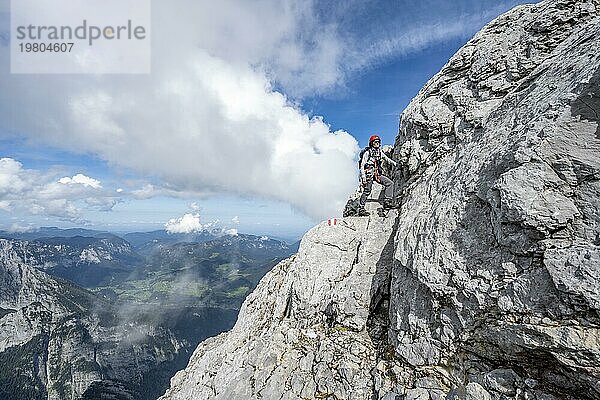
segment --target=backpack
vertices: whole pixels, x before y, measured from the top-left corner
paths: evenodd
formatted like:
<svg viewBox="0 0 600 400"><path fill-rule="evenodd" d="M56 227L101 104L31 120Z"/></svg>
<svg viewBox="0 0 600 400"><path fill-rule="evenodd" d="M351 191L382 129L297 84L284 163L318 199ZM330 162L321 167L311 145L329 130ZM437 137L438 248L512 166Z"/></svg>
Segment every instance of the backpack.
<svg viewBox="0 0 600 400"><path fill-rule="evenodd" d="M361 161L365 152L369 150L369 147L367 146L360 151L358 161L358 167L360 171L360 167Z"/></svg>

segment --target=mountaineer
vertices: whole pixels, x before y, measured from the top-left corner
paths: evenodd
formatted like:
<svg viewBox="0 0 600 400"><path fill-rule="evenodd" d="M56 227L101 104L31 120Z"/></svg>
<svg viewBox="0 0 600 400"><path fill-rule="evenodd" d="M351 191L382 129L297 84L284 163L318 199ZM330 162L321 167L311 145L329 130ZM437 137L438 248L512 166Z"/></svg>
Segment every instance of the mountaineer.
<svg viewBox="0 0 600 400"><path fill-rule="evenodd" d="M360 155L359 165L361 177L361 181L363 192L360 198L358 216L368 216L369 214L365 207L367 199L371 192L373 181L374 181L384 186L384 193L383 208L388 209L392 207L393 187L393 183L391 179L382 174L382 160L384 159L396 167L396 162L385 155L381 148L381 140L379 136L374 135L369 138L369 146L362 151Z"/></svg>

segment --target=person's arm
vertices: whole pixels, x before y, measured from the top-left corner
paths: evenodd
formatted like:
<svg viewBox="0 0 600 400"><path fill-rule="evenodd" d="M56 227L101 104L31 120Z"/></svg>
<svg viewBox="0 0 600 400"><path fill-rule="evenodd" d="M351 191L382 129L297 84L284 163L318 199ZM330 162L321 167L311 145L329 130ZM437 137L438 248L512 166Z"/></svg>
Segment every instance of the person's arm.
<svg viewBox="0 0 600 400"><path fill-rule="evenodd" d="M382 151L381 153L383 158L394 166L397 166L397 163L389 157Z"/></svg>

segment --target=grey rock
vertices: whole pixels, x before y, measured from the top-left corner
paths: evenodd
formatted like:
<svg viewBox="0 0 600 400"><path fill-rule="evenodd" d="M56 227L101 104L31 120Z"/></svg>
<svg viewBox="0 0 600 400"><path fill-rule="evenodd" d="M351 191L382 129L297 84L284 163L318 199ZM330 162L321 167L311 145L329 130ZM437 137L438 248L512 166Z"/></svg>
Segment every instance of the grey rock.
<svg viewBox="0 0 600 400"><path fill-rule="evenodd" d="M243 398L278 398L283 395L287 398L336 398L359 399L370 398L373 391L371 371L377 364L377 350L369 334L368 328L373 294L386 288L372 287L377 274L384 274L376 267L393 232L396 211L391 210L387 218L377 216L374 203L367 203L372 213L371 217L349 217L332 226L324 222L309 231L302 240L298 254L278 264L260 283L245 301L235 326L232 330L200 345L192 356L188 367L173 378L171 387L162 398L169 399L211 398L218 399Z"/></svg>
<svg viewBox="0 0 600 400"><path fill-rule="evenodd" d="M512 396L516 394L517 389L520 378L512 369L496 369L485 374L484 379L484 384L486 388L500 393Z"/></svg>
<svg viewBox="0 0 600 400"><path fill-rule="evenodd" d="M482 386L475 382L470 382L466 387L466 393L465 400L491 400L491 396Z"/></svg>
<svg viewBox="0 0 600 400"><path fill-rule="evenodd" d="M488 361L501 365L519 365L548 392L583 398L600 396L598 360L600 333L597 316L599 287L598 239L598 181L600 145L597 132L600 34L598 14L599 2L545 1L533 6L522 6L495 20L474 37L423 89L404 112L394 154L403 163L396 176L397 189L404 201L396 237L395 257L398 263L392 274L390 307L393 337L397 353L412 366L452 365L459 377L459 358L464 358L480 372L471 371L475 380L489 372ZM450 115L443 110L440 101L455 111ZM426 104L438 104L435 114Z"/></svg>
<svg viewBox="0 0 600 400"><path fill-rule="evenodd" d="M466 386L458 388L452 389L445 398L445 400L491 400L492 398L491 394L487 391L478 383L474 382L469 382Z"/></svg>
<svg viewBox="0 0 600 400"><path fill-rule="evenodd" d="M576 244L566 248L556 248L548 249L544 255L544 263L557 289L567 296L583 298L588 303L595 309L600 309L600 276L598 269L600 262L600 248L591 247L584 244Z"/></svg>
<svg viewBox="0 0 600 400"><path fill-rule="evenodd" d="M423 388L414 388L416 389L411 389L407 390L407 392L405 396L405 400L430 400L430 398L429 391Z"/></svg>

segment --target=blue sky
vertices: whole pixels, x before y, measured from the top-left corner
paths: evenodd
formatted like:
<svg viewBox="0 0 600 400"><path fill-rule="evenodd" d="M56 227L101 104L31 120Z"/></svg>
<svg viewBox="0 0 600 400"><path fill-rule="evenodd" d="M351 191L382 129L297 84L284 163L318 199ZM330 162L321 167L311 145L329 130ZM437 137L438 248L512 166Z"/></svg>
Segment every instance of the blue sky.
<svg viewBox="0 0 600 400"><path fill-rule="evenodd" d="M174 3L153 3L153 44L153 72L148 76L16 76L8 73L7 42L0 43L0 158L0 229L25 229L38 226L83 227L121 231L162 229L168 221L181 225L184 214L190 214L202 225L217 220L222 228L295 239L322 218L338 216L347 195L356 188L355 154L371 134L380 133L385 143L394 143L400 113L417 92L478 29L498 15L523 1L397 1L332 3L318 2L265 1L253 8L241 1L232 0L209 17L197 2L182 0ZM0 35L7 38L8 1L0 0ZM176 3L188 7L185 17L179 13ZM238 12L246 16L242 23L237 17Z"/></svg>

